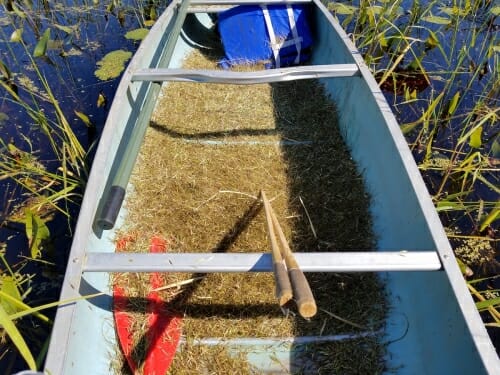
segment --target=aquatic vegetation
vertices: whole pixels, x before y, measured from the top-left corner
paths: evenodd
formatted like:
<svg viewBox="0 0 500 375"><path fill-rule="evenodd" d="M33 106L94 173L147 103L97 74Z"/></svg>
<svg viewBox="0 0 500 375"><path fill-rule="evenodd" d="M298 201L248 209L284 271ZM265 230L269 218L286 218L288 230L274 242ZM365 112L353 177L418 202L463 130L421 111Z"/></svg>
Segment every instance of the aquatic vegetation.
<svg viewBox="0 0 500 375"><path fill-rule="evenodd" d="M8 314L2 304L0 304L0 321L3 328L6 332L15 345L19 352L25 360L30 370L36 370L36 366L35 361L32 354L28 347L25 340L13 321L10 319Z"/></svg>
<svg viewBox="0 0 500 375"><path fill-rule="evenodd" d="M132 53L127 51L118 50L109 53L101 60L96 64L100 67L95 72L96 77L103 81L118 77L125 68L125 63L132 57Z"/></svg>
<svg viewBox="0 0 500 375"><path fill-rule="evenodd" d="M138 29L132 30L128 32L125 34L125 38L135 40L141 40L145 38L149 31L149 29L144 28L140 28Z"/></svg>
<svg viewBox="0 0 500 375"><path fill-rule="evenodd" d="M57 306L60 304L76 301L74 300L53 302L34 307L29 306L24 301L32 290L32 277L13 270L6 259L5 254L5 244L0 243L0 260L4 267L0 269L0 324L3 329L0 333L0 338L4 341L6 334L16 348L30 370L35 370L40 367L43 363L45 353L43 351L35 358L33 354L33 349L28 344L28 336L25 332L33 332L34 325L29 323L26 325L21 318L28 316L33 316L46 327L50 328L53 322L50 318L40 312ZM76 299L85 298L92 298L103 294L101 293L84 296ZM48 341L50 337L44 337L45 345Z"/></svg>
<svg viewBox="0 0 500 375"><path fill-rule="evenodd" d="M37 44L36 45L33 54L34 57L39 57L44 56L47 50L47 47L50 40L50 28L47 28Z"/></svg>
<svg viewBox="0 0 500 375"><path fill-rule="evenodd" d="M23 302L29 291L29 277L13 270L9 265L5 257L5 243L0 248L0 259L5 268L5 271L0 270L0 323L8 336L16 347L23 358L31 370L36 370L37 367L33 356L24 337L15 322L15 316L31 308ZM35 312L34 316L45 322L49 322L48 318L42 314Z"/></svg>

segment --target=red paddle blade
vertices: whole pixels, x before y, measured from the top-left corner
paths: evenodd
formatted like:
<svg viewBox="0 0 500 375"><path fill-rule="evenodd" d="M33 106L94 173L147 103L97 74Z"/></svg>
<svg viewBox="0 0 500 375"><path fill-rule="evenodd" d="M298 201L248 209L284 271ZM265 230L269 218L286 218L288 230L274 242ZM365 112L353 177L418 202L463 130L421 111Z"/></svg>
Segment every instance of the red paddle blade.
<svg viewBox="0 0 500 375"><path fill-rule="evenodd" d="M147 328L146 337L148 345L143 371L144 375L156 375L165 374L173 361L180 340L182 319L180 315L167 310L156 289L162 286L162 277L158 272L150 275L150 283L152 291L147 294L148 304L146 309L147 317ZM114 297L114 317L119 343L130 368L134 374L139 367L137 363L132 357L134 346L132 328L132 317L127 313L128 303L124 289L116 285L113 289ZM156 236L151 239L150 253L166 252L167 243L163 238ZM117 241L117 250L121 250L133 239L129 236Z"/></svg>
<svg viewBox="0 0 500 375"><path fill-rule="evenodd" d="M181 335L181 317L177 314L166 311L164 304L159 295L155 290L163 285L161 274L157 273L152 273L150 277L150 282L152 290L148 295L148 304L147 308L148 318L148 325L150 328L147 332L148 350L146 360L144 367L144 374L153 375L165 374L173 361ZM151 239L150 250L151 253L158 253L165 252L167 248L167 242L162 238L156 236Z"/></svg>
<svg viewBox="0 0 500 375"><path fill-rule="evenodd" d="M133 320L127 311L128 307L128 301L124 291L121 287L114 285L113 292L113 309L115 325L119 343L126 360L133 374L137 371L137 365L132 357L133 347L134 349L133 340L133 333L132 328Z"/></svg>
<svg viewBox="0 0 500 375"><path fill-rule="evenodd" d="M169 368L174 359L181 335L181 325L182 319L178 316L166 315L164 311L163 313L151 313L148 322L151 327L163 327L159 329L152 329L148 330L147 337L149 345L146 361L144 365L144 374L155 375L165 374Z"/></svg>

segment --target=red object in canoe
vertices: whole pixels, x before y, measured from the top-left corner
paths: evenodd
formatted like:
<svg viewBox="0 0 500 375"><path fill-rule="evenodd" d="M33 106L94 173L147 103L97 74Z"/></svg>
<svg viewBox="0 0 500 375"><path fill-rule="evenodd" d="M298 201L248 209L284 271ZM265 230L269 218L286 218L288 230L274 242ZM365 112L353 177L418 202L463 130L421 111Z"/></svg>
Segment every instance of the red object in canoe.
<svg viewBox="0 0 500 375"><path fill-rule="evenodd" d="M151 291L147 295L148 302L146 310L147 316L147 325L148 329L146 333L147 349L143 371L143 375L154 375L165 374L173 361L181 335L181 323L182 319L180 315L167 310L156 289L162 286L162 279L160 273L152 273L150 277ZM132 317L127 313L129 302L123 288L114 284L114 318L119 342L130 369L135 373L140 366L133 357L134 345L132 327ZM156 236L151 239L150 248L150 253L166 252L167 242L162 238ZM128 237L117 242L117 250L122 250L124 246L132 238Z"/></svg>

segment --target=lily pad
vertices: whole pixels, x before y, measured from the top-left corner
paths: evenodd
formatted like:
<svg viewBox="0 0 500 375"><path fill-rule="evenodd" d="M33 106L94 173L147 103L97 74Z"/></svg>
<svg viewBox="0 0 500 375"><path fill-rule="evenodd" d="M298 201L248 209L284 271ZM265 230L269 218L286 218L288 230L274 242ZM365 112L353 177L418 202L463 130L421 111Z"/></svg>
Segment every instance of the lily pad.
<svg viewBox="0 0 500 375"><path fill-rule="evenodd" d="M426 21L430 23L438 24L443 25L447 25L451 23L451 19L444 17L431 15L429 16L422 17L422 20Z"/></svg>
<svg viewBox="0 0 500 375"><path fill-rule="evenodd" d="M118 77L125 68L125 63L132 57L132 53L127 51L121 50L116 50L105 55L97 64L100 68L95 71L95 76L101 80L107 80Z"/></svg>
<svg viewBox="0 0 500 375"><path fill-rule="evenodd" d="M137 40L143 40L149 32L149 29L143 28L137 28L139 29L132 30L126 33L125 36L126 39Z"/></svg>

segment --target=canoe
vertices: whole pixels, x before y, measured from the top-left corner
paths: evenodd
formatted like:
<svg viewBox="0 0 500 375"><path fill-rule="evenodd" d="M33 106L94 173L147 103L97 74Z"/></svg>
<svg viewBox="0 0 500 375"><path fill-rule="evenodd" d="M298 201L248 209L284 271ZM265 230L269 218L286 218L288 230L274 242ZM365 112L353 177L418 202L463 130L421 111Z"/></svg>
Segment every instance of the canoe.
<svg viewBox="0 0 500 375"><path fill-rule="evenodd" d="M295 256L300 267L306 274L325 272L374 273L383 280L389 308L378 334L384 342L386 353L380 360L387 372L406 374L500 374L499 360L464 281L445 233L411 153L387 102L360 55L338 23L319 0L267 2L244 1L173 0L141 44L124 73L112 104L94 160L75 231L61 295L44 370L47 374L100 374L117 373L111 369L118 350L116 330L113 323L113 301L110 272L271 273L273 266L270 252L200 254L169 251L159 254L115 252L116 242L127 215L127 200L133 187L129 183L131 174L162 88L176 82L195 82L199 85L224 84L238 85L269 84L312 79L319 81L326 94L336 105L338 126L370 196L370 210L376 242L375 251L319 252L297 252ZM244 71L229 69L187 69L182 62L192 51L202 49L218 34L213 31L214 21L232 6L266 6L261 9L271 9L278 4L283 7L301 5L309 18L312 45L302 52L311 55L298 65L278 66L275 55L271 69ZM235 348L247 346L266 348L257 354L257 349L246 352L245 357L256 373L293 373L296 368L292 343L299 345L330 339L319 334L315 336L287 337L250 337L218 342ZM210 138L202 141L220 146L221 141ZM205 343L218 340L207 337ZM282 143L295 141L283 138Z"/></svg>

